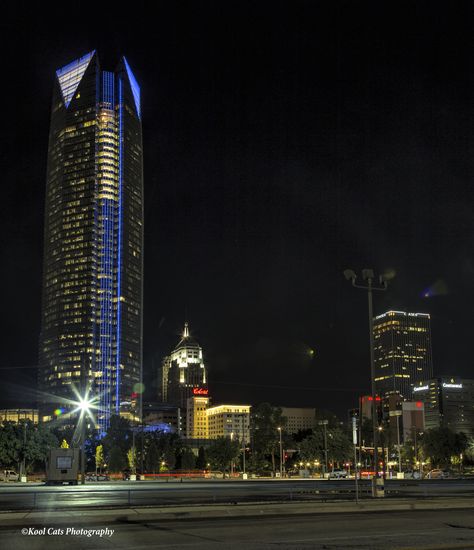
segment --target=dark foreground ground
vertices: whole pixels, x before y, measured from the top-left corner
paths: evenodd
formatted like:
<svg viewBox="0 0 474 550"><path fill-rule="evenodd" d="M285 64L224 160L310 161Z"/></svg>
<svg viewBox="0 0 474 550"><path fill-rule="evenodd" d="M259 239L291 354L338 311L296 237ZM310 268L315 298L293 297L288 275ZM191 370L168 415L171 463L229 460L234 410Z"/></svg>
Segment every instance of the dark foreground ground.
<svg viewBox="0 0 474 550"><path fill-rule="evenodd" d="M70 526L79 529L94 529L107 528L114 531L111 536L64 535L21 535L22 529L28 528L29 521L26 517L23 526L0 525L0 547L6 550L65 549L71 550L114 549L138 550L147 548L180 549L223 549L227 550L306 549L429 549L433 550L474 548L474 509L422 510L344 513L292 515L240 517L220 517L193 519L135 518L125 515L93 522L89 525L74 520L57 522L49 520L45 512L44 525L63 530ZM41 529L41 522L35 521L35 528Z"/></svg>

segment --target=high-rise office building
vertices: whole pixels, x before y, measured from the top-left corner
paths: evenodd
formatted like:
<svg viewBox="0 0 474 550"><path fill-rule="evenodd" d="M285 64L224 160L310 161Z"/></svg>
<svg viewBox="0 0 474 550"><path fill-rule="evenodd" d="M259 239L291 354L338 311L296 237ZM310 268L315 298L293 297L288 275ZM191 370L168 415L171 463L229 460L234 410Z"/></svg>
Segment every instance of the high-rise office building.
<svg viewBox="0 0 474 550"><path fill-rule="evenodd" d="M377 394L384 396L390 393L398 392L406 399L410 399L412 395L412 388L414 384L432 377L433 371L431 345L430 318L429 314L421 313L412 313L397 311L389 311L374 318L374 349L375 371L375 387Z"/></svg>
<svg viewBox="0 0 474 550"><path fill-rule="evenodd" d="M203 395L207 396L208 392L207 387L207 373L203 358L203 352L202 348L190 334L188 323L185 323L184 329L180 340L172 352L169 357L165 357L162 364L162 393L164 401L186 409L188 398L198 395Z"/></svg>
<svg viewBox="0 0 474 550"><path fill-rule="evenodd" d="M455 377L443 376L418 382L414 389L415 398L424 404L425 420L425 428L430 429L440 427L447 427L457 433L463 432L470 437L474 437L474 380Z"/></svg>
<svg viewBox="0 0 474 550"><path fill-rule="evenodd" d="M97 400L95 413L101 431L106 431L113 413L135 418L140 415L140 400L142 369L143 193L143 166L140 88L126 59L122 57L115 71L102 70L97 53L93 51L55 71L54 87L49 141L45 217L42 316L39 356L40 415L45 421L74 407L67 399L76 399L75 392L90 388L90 396Z"/></svg>

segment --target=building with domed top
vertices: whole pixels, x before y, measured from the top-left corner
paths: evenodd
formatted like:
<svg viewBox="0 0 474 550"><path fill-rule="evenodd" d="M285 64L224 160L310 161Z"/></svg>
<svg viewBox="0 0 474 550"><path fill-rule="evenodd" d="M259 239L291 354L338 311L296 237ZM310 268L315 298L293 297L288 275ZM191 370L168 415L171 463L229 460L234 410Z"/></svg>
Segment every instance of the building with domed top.
<svg viewBox="0 0 474 550"><path fill-rule="evenodd" d="M188 398L198 395L203 396L208 394L207 377L207 373L203 358L203 353L202 348L199 344L190 334L188 323L186 321L181 339L170 355L163 359L162 368L162 396L163 402L172 404L184 409L187 407L187 402Z"/></svg>

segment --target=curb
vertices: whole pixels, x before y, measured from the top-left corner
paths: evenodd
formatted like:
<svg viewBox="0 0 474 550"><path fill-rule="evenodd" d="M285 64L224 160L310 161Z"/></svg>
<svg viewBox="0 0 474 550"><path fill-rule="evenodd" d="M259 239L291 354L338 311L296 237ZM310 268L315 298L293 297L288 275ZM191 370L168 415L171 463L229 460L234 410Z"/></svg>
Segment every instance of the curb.
<svg viewBox="0 0 474 550"><path fill-rule="evenodd" d="M404 501L387 503L383 502L355 503L303 503L280 503L262 503L235 505L220 505L171 507L161 508L131 508L100 510L50 512L46 511L0 513L0 529L4 529L17 526L33 525L86 524L137 523L160 520L164 521L203 520L224 518L276 517L281 516L304 515L349 514L360 513L384 513L410 511L440 511L448 509L474 509L474 503L473 499L442 500L431 501L408 502Z"/></svg>

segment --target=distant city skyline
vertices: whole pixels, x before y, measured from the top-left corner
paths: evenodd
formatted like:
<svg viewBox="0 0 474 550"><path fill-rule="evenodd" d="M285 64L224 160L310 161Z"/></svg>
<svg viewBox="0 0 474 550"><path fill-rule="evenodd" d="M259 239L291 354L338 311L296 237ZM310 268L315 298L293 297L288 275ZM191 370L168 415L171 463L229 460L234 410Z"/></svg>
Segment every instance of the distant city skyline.
<svg viewBox="0 0 474 550"><path fill-rule="evenodd" d="M348 286L341 272L349 266L358 272L366 267L395 274L386 293L374 297L375 316L390 309L430 313L434 374L448 372L469 379L471 367L470 337L474 321L469 303L474 272L472 247L474 190L472 63L470 7L447 4L441 8L422 0L407 13L386 3L238 3L217 11L212 1L188 6L159 2L152 18L145 9L109 13L106 25L91 25L91 11L83 9L70 18L38 5L23 9L8 7L1 34L5 45L4 71L10 85L3 87L5 139L2 154L3 191L0 242L2 301L0 362L5 390L1 398L4 408L33 405L36 399L41 296L45 185L52 88L56 70L96 49L105 68L114 67L124 54L141 87L144 159L144 245L143 370L146 400L157 396L159 362L174 346L185 316L191 320L193 332L205 352L213 396L220 402L233 402L244 389L247 401L333 409L342 416L370 388L368 332L365 297Z"/></svg>

